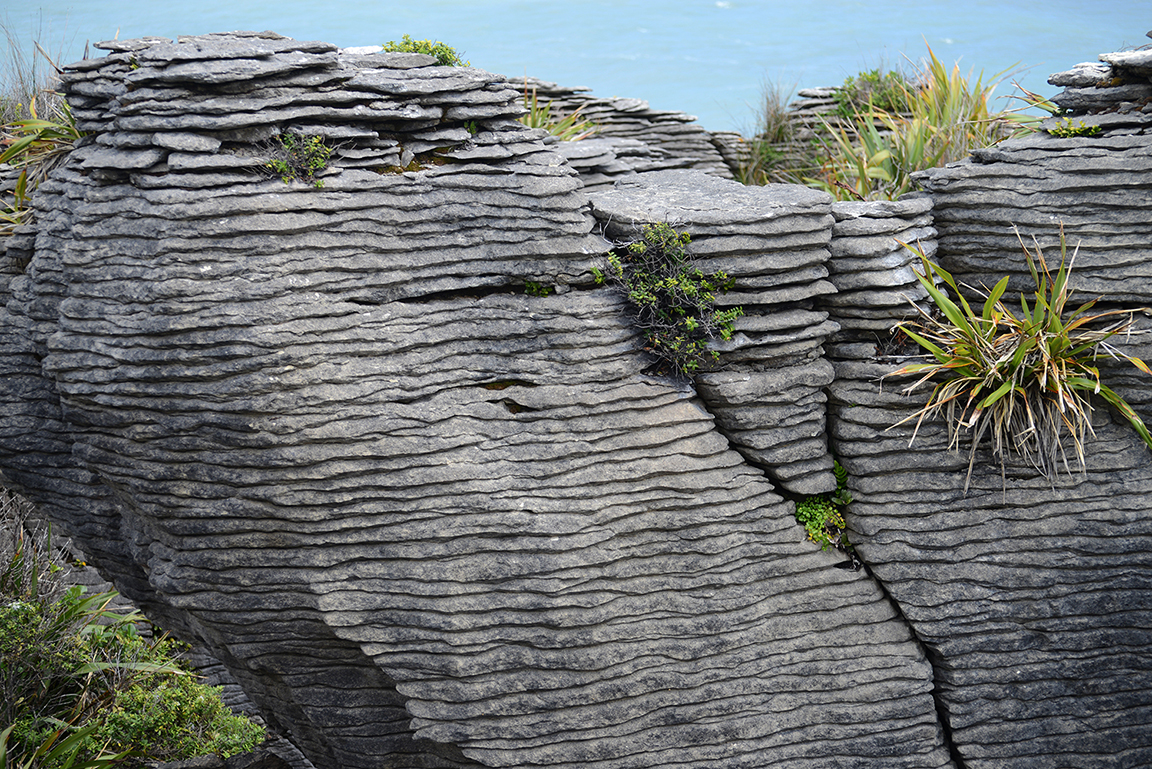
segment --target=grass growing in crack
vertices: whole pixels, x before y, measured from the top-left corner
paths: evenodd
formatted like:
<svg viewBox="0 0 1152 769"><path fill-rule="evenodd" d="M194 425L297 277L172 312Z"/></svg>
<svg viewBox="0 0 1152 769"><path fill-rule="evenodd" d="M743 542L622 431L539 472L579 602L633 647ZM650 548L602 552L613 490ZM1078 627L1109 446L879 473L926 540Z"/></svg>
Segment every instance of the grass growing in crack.
<svg viewBox="0 0 1152 769"><path fill-rule="evenodd" d="M1143 360L1120 351L1110 340L1131 333L1137 309L1091 312L1097 299L1071 309L1072 270L1079 247L1070 253L1061 227L1059 266L1050 267L1036 241L1032 250L1020 239L1035 288L1031 301L1021 294L1018 309L1003 301L1009 278L1002 278L992 289L977 292L985 299L979 313L973 310L950 274L918 252L924 271L916 275L941 313L939 317L919 310L921 316L898 327L934 359L931 363L910 364L889 375L919 375L903 392L910 394L926 384L934 384L926 406L897 424L917 420L912 442L926 418L943 418L949 427L949 449L957 450L961 435L972 435L965 493L970 484L977 449L986 438L1004 473L1004 462L1010 453L1023 457L1045 478L1053 480L1061 467L1072 474L1066 441L1082 471L1085 467L1084 445L1087 435L1095 435L1091 425L1092 398L1097 395L1124 417L1147 445L1152 446L1152 435L1132 406L1102 382L1095 361L1100 354L1129 363L1142 372L1152 374ZM935 285L940 278L957 301Z"/></svg>

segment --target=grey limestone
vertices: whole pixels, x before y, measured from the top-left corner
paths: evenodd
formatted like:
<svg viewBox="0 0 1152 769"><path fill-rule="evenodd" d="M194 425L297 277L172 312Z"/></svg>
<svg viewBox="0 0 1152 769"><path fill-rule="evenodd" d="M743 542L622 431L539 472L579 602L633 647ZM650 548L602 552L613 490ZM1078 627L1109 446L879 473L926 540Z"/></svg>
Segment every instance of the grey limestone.
<svg viewBox="0 0 1152 769"><path fill-rule="evenodd" d="M651 182L590 195L566 155L512 119L522 111L519 87L496 74L435 66L424 57L351 52L262 32L111 42L109 56L68 67L62 80L89 140L36 193L36 226L7 245L0 309L0 463L5 483L19 488L84 547L107 578L165 627L208 648L259 708L272 732L287 735L316 766L348 769L502 767L937 767L952 766L932 696L932 665L882 589L866 572L830 568L841 559L807 543L780 488L828 489L823 390L831 374L821 346L835 327L815 300L827 294L831 200L794 187L751 191L712 176L628 175ZM619 207L630 218L643 202L675 210L713 265L727 265L748 308L726 373L693 384L644 375L646 360L624 299L591 278L609 246L596 218ZM615 138L612 152L646 166L712 146L685 115L657 113L635 99L588 104L623 117L615 135L659 129L658 153ZM333 151L318 186L260 171L276 135L291 130L326 137ZM556 289L549 297L524 293L530 280ZM617 172L594 155L596 174Z"/></svg>

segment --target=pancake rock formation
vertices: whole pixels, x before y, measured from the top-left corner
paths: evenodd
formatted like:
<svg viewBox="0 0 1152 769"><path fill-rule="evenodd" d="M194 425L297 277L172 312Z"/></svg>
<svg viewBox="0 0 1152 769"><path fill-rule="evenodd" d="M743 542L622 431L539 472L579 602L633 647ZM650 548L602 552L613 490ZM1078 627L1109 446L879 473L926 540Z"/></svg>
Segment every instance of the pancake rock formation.
<svg viewBox="0 0 1152 769"><path fill-rule="evenodd" d="M0 359L0 459L5 483L27 495L76 540L117 587L171 630L206 647L223 662L266 717L319 767L951 767L933 696L932 669L906 621L867 572L829 568L842 559L808 544L778 486L796 478L828 488L827 447L815 436L794 456L774 458L733 405L790 378L808 388L794 410L807 433L822 434L823 338L836 327L811 302L833 288L824 280L831 202L811 192L747 191L777 218L807 223L807 236L788 236L749 216L741 236L726 237L720 221L695 221L718 261L763 252L736 274L753 313L728 355L744 363L701 389L651 376L623 297L591 278L608 247L577 172L534 131L522 127L519 85L478 69L441 67L419 54L361 54L262 32L108 42L109 55L70 66L63 78L79 127L89 135L37 194L37 226L12 238L6 253ZM284 157L286 135L329 148L325 163L269 174L268 161Z"/></svg>

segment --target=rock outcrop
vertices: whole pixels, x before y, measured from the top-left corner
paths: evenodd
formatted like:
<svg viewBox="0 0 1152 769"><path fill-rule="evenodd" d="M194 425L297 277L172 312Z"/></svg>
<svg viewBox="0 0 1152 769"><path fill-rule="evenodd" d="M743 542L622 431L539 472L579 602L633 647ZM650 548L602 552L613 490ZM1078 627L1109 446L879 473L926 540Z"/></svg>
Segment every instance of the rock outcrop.
<svg viewBox="0 0 1152 769"><path fill-rule="evenodd" d="M726 437L753 464L763 468L776 483L797 494L814 494L835 489L831 458L825 441L824 386L831 382L832 368L824 357L823 343L838 328L815 303L836 290L826 277L833 221L831 198L826 194L796 186L748 187L695 172L667 171L621 181L613 192L592 193L593 211L608 235L618 241L628 241L644 223L669 222L690 233L697 264L705 273L725 272L735 282L731 290L717 297L718 307L740 306L744 313L736 320L733 340L712 345L722 353L722 371L696 376L698 390Z"/></svg>
<svg viewBox="0 0 1152 769"><path fill-rule="evenodd" d="M1134 767L1152 764L1152 660L1147 647L1152 621L1147 609L1152 567L1152 462L1147 448L1124 420L1097 402L1085 471L1047 481L1026 463L1010 460L1003 469L985 447L977 451L970 491L964 494L969 444L951 454L946 426L929 419L911 444L914 423L892 426L920 408L926 391L909 399L899 393L911 380L882 379L907 358L876 359L861 347L837 346L836 379L829 389L830 445L850 473L854 500L848 520L862 558L901 608L935 665L939 700L957 757L968 767ZM938 262L970 287L991 286L1005 274L1012 276L1009 293L1035 290L1015 229L1029 244L1035 236L1055 268L1061 224L1072 247L1081 243L1073 274L1074 306L1103 293L1107 309L1149 305L1148 258L1152 232L1148 108L1125 101L1150 97L1146 51L1102 55L1103 65L1082 65L1049 81L1069 88L1054 101L1075 110L1070 116L1045 120L1044 128L1100 126L1094 135L1060 137L1045 131L975 152L970 160L919 175L933 202ZM1104 365L1105 378L1149 419L1149 380L1145 374ZM1149 344L1146 335L1114 340L1126 350L1146 357Z"/></svg>
<svg viewBox="0 0 1152 769"><path fill-rule="evenodd" d="M880 586L864 572L831 568L840 558L811 547L773 483L731 446L692 387L640 374L646 363L622 297L594 285L590 269L607 249L578 175L537 133L517 124L521 91L498 74L437 66L420 54L353 54L264 32L110 43L111 55L69 67L63 80L86 140L37 195L38 230L16 241L0 334L0 463L5 477L76 537L114 584L177 632L200 641L224 663L270 722L321 767L571 767L950 766L923 651ZM757 308L728 354L748 382L713 382L727 405L790 378L811 394L794 412L815 426L827 366L818 351L834 325L811 303L824 293L830 203L813 192L765 193L796 233L772 229L772 217L747 217L737 237L703 214L693 220L705 258L738 274L740 301ZM313 178L267 173L287 134L320 138L332 151ZM785 483L790 460L766 458Z"/></svg>

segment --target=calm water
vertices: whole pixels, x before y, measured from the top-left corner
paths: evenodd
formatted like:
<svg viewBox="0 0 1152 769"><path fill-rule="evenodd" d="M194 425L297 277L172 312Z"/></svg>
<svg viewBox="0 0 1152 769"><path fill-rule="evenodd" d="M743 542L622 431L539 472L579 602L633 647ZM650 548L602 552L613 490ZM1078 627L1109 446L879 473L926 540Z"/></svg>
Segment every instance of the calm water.
<svg viewBox="0 0 1152 769"><path fill-rule="evenodd" d="M640 97L656 108L689 111L709 130L750 130L754 124L753 105L767 82L789 89L838 84L857 71L920 59L928 43L942 60L988 76L1020 66L1014 78L1031 90L1050 95L1057 91L1045 83L1048 75L1106 52L1152 43L1144 34L1152 27L1149 0L808 0L587 0L409 0L403 3L336 0L203 0L175 3L152 0L76 0L42 3L1 0L0 19L17 42L35 39L65 62L81 58L86 41L147 36L169 37L241 29L272 30L298 39L323 40L342 46L378 44L407 34L449 42L477 67L511 76L532 75L571 86L590 86L597 95ZM1013 90L1006 80L996 92L1004 96Z"/></svg>

